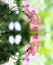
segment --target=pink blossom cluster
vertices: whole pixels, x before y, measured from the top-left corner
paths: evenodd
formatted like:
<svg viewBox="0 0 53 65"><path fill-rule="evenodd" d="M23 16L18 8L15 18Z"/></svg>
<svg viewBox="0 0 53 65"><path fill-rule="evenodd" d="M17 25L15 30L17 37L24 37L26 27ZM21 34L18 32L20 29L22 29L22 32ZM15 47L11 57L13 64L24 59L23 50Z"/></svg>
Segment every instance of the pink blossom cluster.
<svg viewBox="0 0 53 65"><path fill-rule="evenodd" d="M42 17L38 16L39 10L35 8L32 7L31 4L26 1L23 1L22 3L24 7L24 10L28 16L28 17L27 21L29 18L30 23L29 21L30 25L30 30L35 30L33 31L39 32L40 30L41 25L40 27L41 18ZM25 58L24 59L28 61L29 61L29 58L28 58L30 54L33 56L35 55L38 50L39 50L41 46L40 41L40 34L37 34L30 36L30 45L28 47L27 51L25 55Z"/></svg>
<svg viewBox="0 0 53 65"><path fill-rule="evenodd" d="M41 22L41 20L40 16L38 16L36 15L40 12L39 11L38 9L31 6L31 4L26 1L23 1L22 4L24 7L25 12L26 12L30 19L30 21L36 21L36 18L38 18L38 22Z"/></svg>

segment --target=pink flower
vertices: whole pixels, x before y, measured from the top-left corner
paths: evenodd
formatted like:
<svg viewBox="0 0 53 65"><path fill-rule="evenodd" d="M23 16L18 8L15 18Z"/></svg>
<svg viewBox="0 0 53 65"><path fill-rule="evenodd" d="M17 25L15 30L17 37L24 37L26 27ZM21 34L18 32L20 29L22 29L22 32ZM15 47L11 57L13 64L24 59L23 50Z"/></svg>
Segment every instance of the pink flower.
<svg viewBox="0 0 53 65"><path fill-rule="evenodd" d="M31 45L32 43L35 44L40 42L40 35L39 34L35 34L37 35L31 36L30 41Z"/></svg>
<svg viewBox="0 0 53 65"><path fill-rule="evenodd" d="M40 31L40 22L43 20L40 18L41 17L37 15L39 11L38 10L38 9L32 7L31 4L26 1L23 1L22 3L24 7L24 10L26 14L25 18L27 21L31 21L30 24L30 30L39 31ZM40 35L38 34L34 34L36 35L32 35L30 38L30 44L28 44L26 48L26 52L24 57L24 61L29 62L31 57L29 58L30 55L35 56L37 51L38 50L39 50L41 46L40 41ZM27 63L26 65L28 65ZM37 19L38 19L38 20L37 21Z"/></svg>
<svg viewBox="0 0 53 65"><path fill-rule="evenodd" d="M26 61L25 59L22 63L22 65L30 65L30 64L33 60L39 56L39 52L38 54L37 51L35 56L32 56L30 53L29 58L31 59L30 62L26 62Z"/></svg>
<svg viewBox="0 0 53 65"><path fill-rule="evenodd" d="M28 13L26 14L34 15L38 14L39 10L38 12L38 9L32 7L32 6L28 6L30 7L27 7L27 11Z"/></svg>
<svg viewBox="0 0 53 65"><path fill-rule="evenodd" d="M25 19L27 22L30 22L30 21L35 21L37 17L36 15L29 14L29 12L27 12L29 16L29 17L28 16L25 16ZM30 18L29 18L30 17Z"/></svg>
<svg viewBox="0 0 53 65"><path fill-rule="evenodd" d="M39 50L39 48L40 44L39 43L37 48L36 45L32 44L31 43L28 47L27 51L24 58L24 61L28 62L27 63L31 61L33 55L35 57L37 50Z"/></svg>
<svg viewBox="0 0 53 65"><path fill-rule="evenodd" d="M28 61L29 59L25 60L23 60L22 65L29 65L30 62Z"/></svg>
<svg viewBox="0 0 53 65"><path fill-rule="evenodd" d="M28 7L29 12L33 15L34 15L38 14L39 10L35 8L31 7Z"/></svg>
<svg viewBox="0 0 53 65"><path fill-rule="evenodd" d="M36 52L34 51L36 51L36 47L35 46L31 44L29 48L28 46L27 52L26 52L24 60L29 61L26 59L30 59L29 58L30 53L33 57L34 56Z"/></svg>
<svg viewBox="0 0 53 65"><path fill-rule="evenodd" d="M31 4L25 1L22 2L22 3L24 7L25 12L27 13L31 20L35 20L36 16L36 13L37 15L39 11L38 10L38 9L32 7Z"/></svg>
<svg viewBox="0 0 53 65"><path fill-rule="evenodd" d="M28 7L24 7L27 9L28 13L34 15L38 14L39 10L37 8L33 8L30 4Z"/></svg>
<svg viewBox="0 0 53 65"><path fill-rule="evenodd" d="M31 30L40 31L40 24L39 24L35 22L30 22L30 28Z"/></svg>
<svg viewBox="0 0 53 65"><path fill-rule="evenodd" d="M26 1L23 1L22 4L24 7L28 7L32 5Z"/></svg>
<svg viewBox="0 0 53 65"><path fill-rule="evenodd" d="M36 15L32 15L30 16L31 22L34 21L34 23L37 17Z"/></svg>

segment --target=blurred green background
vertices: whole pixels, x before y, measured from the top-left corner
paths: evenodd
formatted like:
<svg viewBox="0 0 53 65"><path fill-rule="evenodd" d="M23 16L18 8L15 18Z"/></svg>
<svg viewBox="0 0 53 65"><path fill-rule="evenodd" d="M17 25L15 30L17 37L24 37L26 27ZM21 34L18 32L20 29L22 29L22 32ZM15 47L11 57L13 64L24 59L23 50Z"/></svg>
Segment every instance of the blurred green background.
<svg viewBox="0 0 53 65"><path fill-rule="evenodd" d="M38 8L40 12L39 11L39 15L40 15L42 19L41 28L41 40L42 48L37 52L39 52L39 56L34 60L36 61L33 60L30 64L30 65L34 64L32 65L53 65L53 0L28 0L34 7Z"/></svg>

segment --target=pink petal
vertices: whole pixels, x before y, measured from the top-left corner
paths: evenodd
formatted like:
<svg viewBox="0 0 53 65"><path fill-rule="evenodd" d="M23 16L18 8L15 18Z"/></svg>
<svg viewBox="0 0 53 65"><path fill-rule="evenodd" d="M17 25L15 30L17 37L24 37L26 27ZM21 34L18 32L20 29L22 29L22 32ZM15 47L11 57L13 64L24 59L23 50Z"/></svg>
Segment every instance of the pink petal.
<svg viewBox="0 0 53 65"><path fill-rule="evenodd" d="M35 56L36 53L34 52L32 52L32 56Z"/></svg>
<svg viewBox="0 0 53 65"><path fill-rule="evenodd" d="M26 62L29 62L31 60L28 58L27 57Z"/></svg>
<svg viewBox="0 0 53 65"><path fill-rule="evenodd" d="M30 43L34 43L35 44L39 42L40 40L40 35L33 35L35 36L31 36L30 41Z"/></svg>
<svg viewBox="0 0 53 65"><path fill-rule="evenodd" d="M22 4L24 7L28 7L31 6L30 3L26 2L28 1L23 1Z"/></svg>
<svg viewBox="0 0 53 65"><path fill-rule="evenodd" d="M30 24L30 28L31 30L40 31L40 24L38 24L35 22L31 22Z"/></svg>
<svg viewBox="0 0 53 65"><path fill-rule="evenodd" d="M31 12L33 15L34 13L34 15L39 13L39 10L35 8L33 8Z"/></svg>
<svg viewBox="0 0 53 65"><path fill-rule="evenodd" d="M40 23L42 20L40 16L38 16L38 22Z"/></svg>

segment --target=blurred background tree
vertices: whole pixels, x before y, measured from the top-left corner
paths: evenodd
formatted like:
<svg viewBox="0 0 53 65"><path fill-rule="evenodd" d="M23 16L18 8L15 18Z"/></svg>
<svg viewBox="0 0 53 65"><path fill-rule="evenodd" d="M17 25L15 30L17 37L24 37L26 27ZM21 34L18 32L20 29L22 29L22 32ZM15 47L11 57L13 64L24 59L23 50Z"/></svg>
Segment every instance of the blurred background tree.
<svg viewBox="0 0 53 65"><path fill-rule="evenodd" d="M40 10L40 13L39 14L43 20L42 24L42 28L40 29L44 28L43 29L41 32L41 34L42 32L41 37L43 40L41 41L43 45L41 49L40 51L39 49L40 56L42 56L43 54L45 61L43 62L45 63L41 65L53 65L53 20L52 22L53 18L53 0L38 0L32 1L34 0L28 0L32 5ZM37 65L39 65L38 63ZM45 42L42 42L43 41Z"/></svg>

